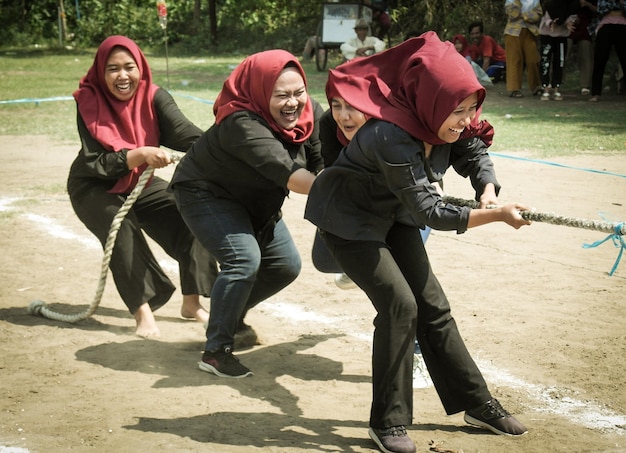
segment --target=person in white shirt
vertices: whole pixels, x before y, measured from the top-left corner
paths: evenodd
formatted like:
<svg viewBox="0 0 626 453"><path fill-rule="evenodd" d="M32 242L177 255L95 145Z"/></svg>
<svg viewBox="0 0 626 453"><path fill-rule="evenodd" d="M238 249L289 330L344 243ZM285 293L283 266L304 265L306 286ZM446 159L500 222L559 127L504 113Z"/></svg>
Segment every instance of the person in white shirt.
<svg viewBox="0 0 626 453"><path fill-rule="evenodd" d="M346 60L350 60L356 57L367 56L380 52L385 49L386 45L385 42L373 36L368 36L370 29L368 24L364 19L360 18L356 23L354 28L356 36L343 43L340 47L341 52Z"/></svg>

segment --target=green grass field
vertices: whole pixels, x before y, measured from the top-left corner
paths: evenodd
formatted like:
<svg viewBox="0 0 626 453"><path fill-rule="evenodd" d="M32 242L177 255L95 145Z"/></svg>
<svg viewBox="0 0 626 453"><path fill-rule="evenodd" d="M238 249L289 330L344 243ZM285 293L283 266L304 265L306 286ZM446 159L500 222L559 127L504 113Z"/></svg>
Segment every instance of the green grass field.
<svg viewBox="0 0 626 453"><path fill-rule="evenodd" d="M578 94L577 73L566 74L563 102L541 102L526 91L527 98L519 99L508 98L504 84L500 83L489 89L482 116L494 125L496 133L492 151L497 152L510 152L544 159L575 154L610 155L626 153L626 95L617 95L613 87L594 105ZM93 60L93 51L27 51L11 50L0 53L0 135L40 134L62 141L77 141L75 104L70 97ZM155 82L171 91L184 112L202 128L208 128L213 122L212 103L229 73L242 60L244 56L222 57L203 56L185 58L154 56L148 54ZM324 91L326 71L318 72L313 61L302 64L306 70L311 96L327 106ZM13 102L25 99L29 101Z"/></svg>

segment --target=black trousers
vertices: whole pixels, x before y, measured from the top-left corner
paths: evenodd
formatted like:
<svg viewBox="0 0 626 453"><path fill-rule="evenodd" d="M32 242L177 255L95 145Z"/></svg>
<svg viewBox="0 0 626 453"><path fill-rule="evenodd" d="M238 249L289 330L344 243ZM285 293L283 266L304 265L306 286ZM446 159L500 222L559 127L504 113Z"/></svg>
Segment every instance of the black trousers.
<svg viewBox="0 0 626 453"><path fill-rule="evenodd" d="M605 69L610 57L611 50L614 46L620 64L624 73L626 73L626 25L616 24L604 24L596 34L594 53L594 61L592 79L592 85L591 96L602 95L602 88Z"/></svg>
<svg viewBox="0 0 626 453"><path fill-rule="evenodd" d="M144 232L158 244L165 252L179 263L181 291L183 295L198 294L208 296L217 275L217 265L215 259L194 237L184 222L177 208L172 194L166 190L169 183L155 176L150 185L144 189L124 219L119 229L109 265L117 290L131 313L135 313L143 303L148 302L153 311L165 304L170 298L176 288L158 263L148 245ZM68 190L73 208L79 218L100 241L104 249L112 221L127 197L108 193L100 186L74 180L68 184Z"/></svg>
<svg viewBox="0 0 626 453"><path fill-rule="evenodd" d="M447 414L452 414L478 406L492 398L480 371L468 352L451 314L449 302L431 268L418 228L396 224L390 229L385 243L370 241L349 241L325 232L321 233L331 252L344 271L369 297L377 312L374 325L372 368L373 398L370 417L370 426L377 428L411 424L413 406L412 367L414 340L417 336L427 368Z"/></svg>

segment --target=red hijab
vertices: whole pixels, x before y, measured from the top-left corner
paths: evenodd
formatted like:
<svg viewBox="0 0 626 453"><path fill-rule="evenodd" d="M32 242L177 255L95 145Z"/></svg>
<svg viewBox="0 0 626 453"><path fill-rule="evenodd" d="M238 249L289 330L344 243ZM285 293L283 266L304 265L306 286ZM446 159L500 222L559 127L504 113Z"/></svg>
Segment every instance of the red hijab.
<svg viewBox="0 0 626 453"><path fill-rule="evenodd" d="M451 42L455 44L458 42L460 42L462 46L461 50L458 52L464 57L470 56L469 55L469 45L467 41L467 40L463 34L457 34L452 38Z"/></svg>
<svg viewBox="0 0 626 453"><path fill-rule="evenodd" d="M332 104L332 100L333 98L337 99L342 97L341 96L334 86L330 88L327 84L327 99L329 104ZM338 125L337 128L336 135L338 140L343 146L347 146L350 141L345 135L342 130ZM365 120L367 121L370 117L364 113Z"/></svg>
<svg viewBox="0 0 626 453"><path fill-rule="evenodd" d="M238 111L250 111L262 117L269 125L272 130L276 132L287 142L299 144L307 140L310 136L314 127L314 119L313 108L309 98L295 126L292 130L285 129L275 122L269 110L269 104L275 84L283 69L288 66L297 69L306 84L306 74L295 56L285 50L270 50L254 54L243 60L224 82L223 87L214 104L214 113L218 125L229 115Z"/></svg>
<svg viewBox="0 0 626 453"><path fill-rule="evenodd" d="M364 58L351 60L330 71L326 89L326 93L337 93L347 102L368 116L392 122L419 140L435 145L444 143L438 136L439 128L457 106L472 93L478 94L478 108L484 102L486 91L479 83L471 66L456 50L451 42L442 42L434 32L427 32L418 37L412 38L383 52ZM479 111L471 124L467 126L461 137L480 136L489 146L492 133L491 126L485 121L478 122Z"/></svg>
<svg viewBox="0 0 626 453"><path fill-rule="evenodd" d="M118 152L124 149L133 149L143 146L159 146L159 131L157 118L153 110L153 99L158 87L152 83L151 72L146 58L136 43L125 36L112 36L105 39L98 47L93 64L84 77L80 80L79 87L73 94L78 106L78 110L90 133L106 150ZM141 76L135 95L128 101L118 100L108 89L105 80L106 63L111 53L115 47L122 47L130 53L135 61ZM118 180L109 193L129 193L135 186L141 174L148 165L143 164Z"/></svg>

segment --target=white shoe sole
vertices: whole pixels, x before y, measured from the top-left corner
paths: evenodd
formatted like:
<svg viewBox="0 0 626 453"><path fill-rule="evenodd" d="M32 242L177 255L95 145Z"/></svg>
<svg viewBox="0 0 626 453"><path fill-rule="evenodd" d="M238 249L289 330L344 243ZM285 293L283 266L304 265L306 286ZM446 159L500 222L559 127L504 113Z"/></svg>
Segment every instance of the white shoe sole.
<svg viewBox="0 0 626 453"><path fill-rule="evenodd" d="M213 374L220 377L231 378L242 378L253 375L253 371L249 371L242 375L235 376L226 374L221 372L211 365L201 361L198 364L200 370Z"/></svg>

